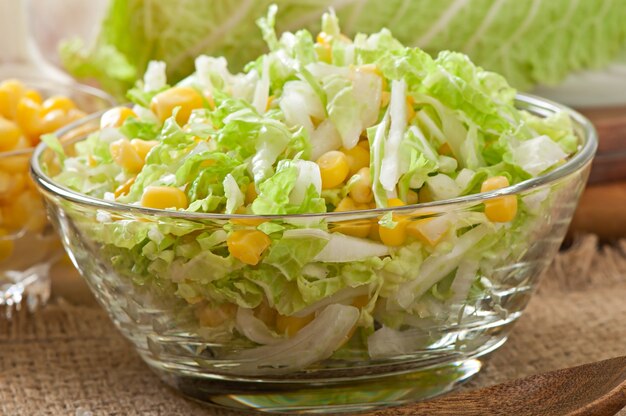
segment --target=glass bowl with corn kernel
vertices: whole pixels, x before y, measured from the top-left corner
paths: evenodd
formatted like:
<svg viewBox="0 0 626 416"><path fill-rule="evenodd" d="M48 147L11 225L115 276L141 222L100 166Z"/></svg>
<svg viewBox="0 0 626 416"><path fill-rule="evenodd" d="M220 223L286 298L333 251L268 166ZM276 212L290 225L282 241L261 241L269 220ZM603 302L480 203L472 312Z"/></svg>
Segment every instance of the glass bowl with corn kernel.
<svg viewBox="0 0 626 416"><path fill-rule="evenodd" d="M259 22L271 51L246 67L245 73L231 74L224 58L197 57L195 73L174 86L167 85L164 62L151 62L143 79L128 94L133 106L112 108L57 133L90 132L65 145L50 138L33 155L33 172L69 255L122 333L133 342L142 357L164 381L191 397L216 406L282 412L350 412L426 398L445 392L479 371L484 357L502 344L530 298L539 276L559 248L587 177L597 142L593 128L585 118L562 106L516 92L499 76L476 67L463 54L443 53L436 60L420 50L402 47L387 31L350 40L340 34L335 15L325 15L317 40L305 31L274 36L271 16Z"/></svg>
<svg viewBox="0 0 626 416"><path fill-rule="evenodd" d="M29 163L34 147L40 142L40 138L84 117L87 112L96 111L110 106L114 101L107 95L95 89L84 86L69 86L42 79L8 79L0 82L0 305L8 306L5 313L9 314L25 299L32 310L38 303L46 301L49 294L49 284L48 277L51 265L63 252L58 238L48 223L43 201L29 173Z"/></svg>

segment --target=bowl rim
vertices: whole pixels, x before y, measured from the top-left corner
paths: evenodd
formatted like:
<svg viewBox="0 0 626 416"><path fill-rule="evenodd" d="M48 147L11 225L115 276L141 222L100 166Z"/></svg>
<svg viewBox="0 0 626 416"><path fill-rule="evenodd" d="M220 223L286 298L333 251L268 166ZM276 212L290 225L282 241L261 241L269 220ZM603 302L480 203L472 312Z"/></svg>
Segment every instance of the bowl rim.
<svg viewBox="0 0 626 416"><path fill-rule="evenodd" d="M65 200L103 210L187 220L231 220L256 218L269 220L288 219L323 219L331 217L346 217L383 215L390 212L421 211L442 212L451 206L478 203L491 198L516 194L556 182L560 179L581 170L591 162L598 146L597 133L593 125L585 116L566 106L531 94L517 93L515 100L516 107L529 111L544 117L562 111L567 113L575 124L574 128L582 133L583 144L577 153L564 164L545 174L507 187L492 191L467 195L455 198L424 203L412 204L399 207L392 207L353 211L297 214L278 214L266 215L244 214L203 213L150 208L104 200L79 193L57 183L43 171L39 161L41 155L48 147L43 141L35 148L31 161L31 175L40 188ZM100 117L103 112L90 115L57 131L56 135L62 135L88 122Z"/></svg>
<svg viewBox="0 0 626 416"><path fill-rule="evenodd" d="M64 88L80 93L92 96L107 102L111 106L117 105L117 101L113 96L102 90L92 86L77 82L62 82L40 77L14 77L10 79L15 79L23 83L28 87L32 87L38 90L47 88L51 89L58 88ZM0 158L29 155L35 151L36 145L21 149L0 152ZM66 127L76 126L87 117L94 113L89 113L85 117L67 125ZM95 113L101 113L99 111Z"/></svg>

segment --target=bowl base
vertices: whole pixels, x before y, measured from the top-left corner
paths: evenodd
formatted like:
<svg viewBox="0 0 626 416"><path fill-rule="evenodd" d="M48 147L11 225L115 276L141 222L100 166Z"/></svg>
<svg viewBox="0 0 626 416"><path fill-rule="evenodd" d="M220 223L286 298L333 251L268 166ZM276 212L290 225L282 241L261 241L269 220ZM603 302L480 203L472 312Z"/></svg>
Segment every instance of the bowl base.
<svg viewBox="0 0 626 416"><path fill-rule="evenodd" d="M145 360L163 381L187 397L208 406L242 411L246 414L252 413L313 414L330 414L362 412L382 407L397 406L431 398L448 392L478 373L484 364L484 355L500 346L506 340L503 340L477 356L453 362L444 363L426 368L414 369L388 375L383 375L355 380L345 379L341 381L317 380L316 382L296 383L209 379L173 372L162 367L145 356Z"/></svg>

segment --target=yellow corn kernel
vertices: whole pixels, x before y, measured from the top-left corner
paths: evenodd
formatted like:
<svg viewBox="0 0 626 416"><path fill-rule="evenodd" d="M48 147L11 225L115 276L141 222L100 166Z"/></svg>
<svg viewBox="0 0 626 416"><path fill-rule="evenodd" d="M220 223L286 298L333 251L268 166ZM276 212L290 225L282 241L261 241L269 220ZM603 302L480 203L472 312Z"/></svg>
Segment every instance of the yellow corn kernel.
<svg viewBox="0 0 626 416"><path fill-rule="evenodd" d="M181 190L179 188L166 186L147 186L144 191L141 200L141 206L150 208L163 209L171 208L180 209L186 209L188 206L188 202L186 194Z"/></svg>
<svg viewBox="0 0 626 416"><path fill-rule="evenodd" d="M12 256L14 249L14 245L10 235L8 231L4 228L0 228L0 261L4 261Z"/></svg>
<svg viewBox="0 0 626 416"><path fill-rule="evenodd" d="M391 93L387 91L383 91L381 95L381 107L384 108L388 106L390 102L391 94Z"/></svg>
<svg viewBox="0 0 626 416"><path fill-rule="evenodd" d="M269 305L265 299L254 309L254 315L263 322L270 328L274 328L276 324L277 313L275 309L269 306Z"/></svg>
<svg viewBox="0 0 626 416"><path fill-rule="evenodd" d="M151 101L150 108L162 122L171 116L173 111L176 107L180 107L176 117L178 124L183 125L187 123L193 109L203 108L203 99L199 92L190 87L173 87L162 92L154 96Z"/></svg>
<svg viewBox="0 0 626 416"><path fill-rule="evenodd" d="M145 162L139 155L135 149L126 138L123 138L113 142L109 146L109 150L115 163L131 173L138 173L143 167Z"/></svg>
<svg viewBox="0 0 626 416"><path fill-rule="evenodd" d="M19 128L16 123L7 119L0 117L0 150L1 152L12 150L17 144L21 136L21 132Z"/></svg>
<svg viewBox="0 0 626 416"><path fill-rule="evenodd" d="M245 195L245 204L248 205L252 203L258 196L254 182L251 182L247 187Z"/></svg>
<svg viewBox="0 0 626 416"><path fill-rule="evenodd" d="M256 227L261 224L269 220L257 218L251 217L253 218L248 218L232 219L231 221L233 224ZM240 207L234 212L237 214L249 214L248 210L244 207Z"/></svg>
<svg viewBox="0 0 626 416"><path fill-rule="evenodd" d="M10 79L0 83L0 116L13 120L15 120L17 107L26 90L25 86L19 81L14 79Z"/></svg>
<svg viewBox="0 0 626 416"><path fill-rule="evenodd" d="M127 194L134 183L135 183L136 177L132 177L122 184L118 186L114 192L114 196L116 199L123 195Z"/></svg>
<svg viewBox="0 0 626 416"><path fill-rule="evenodd" d="M29 160L31 155L28 152L27 154L7 157L0 157L0 169L9 173L22 173L27 172L29 164ZM20 150L27 149L31 147L30 141L22 135L12 150Z"/></svg>
<svg viewBox="0 0 626 416"><path fill-rule="evenodd" d="M406 98L407 110L407 120L410 121L414 118L416 114L414 108L415 99L411 96L407 96Z"/></svg>
<svg viewBox="0 0 626 416"><path fill-rule="evenodd" d="M41 133L41 126L42 122L41 111L41 105L29 98L23 97L19 102L17 107L15 119L17 123L25 135L29 136L31 138L37 138Z"/></svg>
<svg viewBox="0 0 626 416"><path fill-rule="evenodd" d="M130 117L138 118L137 116L130 108L124 107L116 107L106 111L101 117L100 122L100 129L108 128L112 128L119 127Z"/></svg>
<svg viewBox="0 0 626 416"><path fill-rule="evenodd" d="M339 151L331 151L322 155L316 162L319 166L323 189L329 189L334 188L343 183L347 177L350 169L346 155Z"/></svg>
<svg viewBox="0 0 626 416"><path fill-rule="evenodd" d="M76 109L76 105L70 98L63 96L52 96L45 100L42 105L42 108L44 115L51 112L55 110L60 110L64 113L68 113L71 109Z"/></svg>
<svg viewBox="0 0 626 416"><path fill-rule="evenodd" d="M268 97L266 104L266 110L267 112L270 108L275 99L274 95L272 95Z"/></svg>
<svg viewBox="0 0 626 416"><path fill-rule="evenodd" d="M88 157L88 165L91 167L96 167L98 165L98 161L90 154L86 157Z"/></svg>
<svg viewBox="0 0 626 416"><path fill-rule="evenodd" d="M46 221L45 210L40 197L37 191L29 190L21 193L10 203L2 207L2 216L3 226L13 230L19 230L25 228L31 231L40 231L45 225Z"/></svg>
<svg viewBox="0 0 626 416"><path fill-rule="evenodd" d="M440 155L449 156L453 156L453 152L448 142L444 143L438 148L438 152Z"/></svg>
<svg viewBox="0 0 626 416"><path fill-rule="evenodd" d="M515 218L517 211L517 197L513 194L504 196L485 201L485 214L490 221L497 222L509 222ZM497 176L486 179L481 186L481 192L487 192L504 188L509 186L509 182L507 178L503 176Z"/></svg>
<svg viewBox="0 0 626 416"><path fill-rule="evenodd" d="M357 174L359 177L358 181L353 184L350 190L349 194L352 199L357 203L362 204L368 204L373 200L372 183L371 184L370 167L364 167L359 170Z"/></svg>
<svg viewBox="0 0 626 416"><path fill-rule="evenodd" d="M80 110L76 109L71 109L66 113L67 115L67 119L69 124L70 123L76 121L86 116L86 113Z"/></svg>
<svg viewBox="0 0 626 416"><path fill-rule="evenodd" d="M362 135L360 140L357 145L363 148L369 152L370 150L370 146L367 137Z"/></svg>
<svg viewBox="0 0 626 416"><path fill-rule="evenodd" d="M368 238L373 241L380 242L381 240L379 230L379 225L377 221L379 220L375 219L372 219L371 222L371 226L370 231L367 237Z"/></svg>
<svg viewBox="0 0 626 416"><path fill-rule="evenodd" d="M25 188L26 184L26 173L18 173L10 174L4 171L0 171L0 200L11 200Z"/></svg>
<svg viewBox="0 0 626 416"><path fill-rule="evenodd" d="M290 316L286 316L278 314L276 318L276 328L279 333L283 333L290 337L295 335L303 328L307 325L314 319L313 313L303 317Z"/></svg>
<svg viewBox="0 0 626 416"><path fill-rule="evenodd" d="M40 130L40 134L43 134L53 132L68 124L68 120L67 115L64 111L60 109L56 109L49 112L44 116L41 122ZM37 143L40 139L37 137Z"/></svg>
<svg viewBox="0 0 626 416"><path fill-rule="evenodd" d="M43 100L41 96L36 90L31 89L27 90L26 90L23 96L23 97L28 98L41 105Z"/></svg>
<svg viewBox="0 0 626 416"><path fill-rule="evenodd" d="M406 241L407 235L407 221L400 216L394 214L393 219L397 224L393 229L380 226L378 229L381 241L388 246L400 246ZM388 207L399 207L405 205L400 199L396 198L388 199Z"/></svg>
<svg viewBox="0 0 626 416"><path fill-rule="evenodd" d="M494 222L509 222L515 218L517 211L517 199L515 195L508 195L485 201L485 214L490 221Z"/></svg>
<svg viewBox="0 0 626 416"><path fill-rule="evenodd" d="M418 195L415 191L410 190L407 192L406 201L408 205L410 205L417 204L419 200Z"/></svg>
<svg viewBox="0 0 626 416"><path fill-rule="evenodd" d="M431 202L433 201L433 198L431 192L428 188L428 186L424 185L419 191L418 196L418 200L422 202L422 203Z"/></svg>
<svg viewBox="0 0 626 416"><path fill-rule="evenodd" d="M356 297L355 297L352 302L352 306L356 307L360 309L364 308L365 307L369 304L370 299L369 295L361 295Z"/></svg>
<svg viewBox="0 0 626 416"><path fill-rule="evenodd" d="M319 44L329 44L330 42L331 37L326 33L324 32L319 32L317 36L316 37L316 42Z"/></svg>
<svg viewBox="0 0 626 416"><path fill-rule="evenodd" d="M152 148L159 144L159 142L155 140L151 140L131 139L130 144L134 149L138 155L142 160L145 160L148 154Z"/></svg>
<svg viewBox="0 0 626 416"><path fill-rule="evenodd" d="M358 210L355 202L351 197L347 196L342 199L337 205L334 211L337 212L345 212Z"/></svg>
<svg viewBox="0 0 626 416"><path fill-rule="evenodd" d="M441 239L446 233L440 233L433 237L430 233L424 231L424 228L428 226L428 224L434 220L434 218L425 218L415 221L411 221L407 226L407 230L408 234L414 236L423 243L432 246L438 244Z"/></svg>
<svg viewBox="0 0 626 416"><path fill-rule="evenodd" d="M364 238L368 237L371 231L372 223L369 219L362 219L358 220L350 220L333 223L330 229L331 232L338 232L342 234L353 236L353 237ZM352 211L358 209L354 202L348 196L340 202L334 212L341 212Z"/></svg>
<svg viewBox="0 0 626 416"><path fill-rule="evenodd" d="M487 192L495 190L504 188L509 186L509 179L504 176L497 176L486 179L482 184L481 187L481 192Z"/></svg>
<svg viewBox="0 0 626 416"><path fill-rule="evenodd" d="M347 158L348 163L350 170L350 177L356 173L361 169L370 165L370 157L369 146L367 149L358 145L348 150L344 148L341 149L341 152L345 154Z"/></svg>
<svg viewBox="0 0 626 416"><path fill-rule="evenodd" d="M226 303L219 305L201 305L195 309L195 314L201 326L210 327L217 327L230 320L235 316L237 310L237 306L231 303Z"/></svg>
<svg viewBox="0 0 626 416"><path fill-rule="evenodd" d="M268 248L271 243L270 238L262 232L257 230L238 230L231 232L227 239L227 246L231 255L246 264L253 265L258 264L264 251Z"/></svg>

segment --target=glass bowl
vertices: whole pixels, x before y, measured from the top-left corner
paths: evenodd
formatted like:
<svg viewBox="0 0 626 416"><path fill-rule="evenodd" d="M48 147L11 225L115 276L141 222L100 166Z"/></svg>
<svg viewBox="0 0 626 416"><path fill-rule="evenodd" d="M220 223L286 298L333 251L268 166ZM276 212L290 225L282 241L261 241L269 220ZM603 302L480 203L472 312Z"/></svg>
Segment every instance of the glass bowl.
<svg viewBox="0 0 626 416"><path fill-rule="evenodd" d="M54 154L41 144L33 156L32 174L44 195L51 217L72 260L121 332L132 342L145 362L168 384L194 400L221 407L269 412L322 413L352 412L420 400L446 392L478 372L486 356L503 344L528 302L543 271L558 251L587 178L597 143L595 129L584 117L559 105L527 95L519 95L518 107L542 116L568 110L581 143L578 153L549 174L500 190L450 200L386 209L308 215L262 216L187 213L118 204L85 196L59 185L52 178L59 167ZM260 264L248 265L233 259L232 234L268 233L274 242L289 240L287 246L311 251L309 263L292 263L285 247L273 244ZM526 209L510 223L475 223L484 216L485 204L505 197L514 198ZM391 248L381 244L372 230L383 230L382 218L395 223L394 232L405 233L405 244ZM436 231L443 222L456 234L456 244L439 244ZM68 129L98 128L97 115ZM425 260L414 254L416 245L430 254ZM360 262L363 251L379 257ZM257 250L259 246L249 245L240 255ZM357 238L360 252L348 251ZM289 334L277 340L276 333Z"/></svg>
<svg viewBox="0 0 626 416"><path fill-rule="evenodd" d="M50 290L49 276L51 267L64 253L58 237L47 220L45 207L37 188L29 174L29 163L34 147L24 149L0 152L0 306L4 305L8 316L25 301L30 310L48 299ZM34 89L45 98L55 95L63 95L71 98L79 109L86 112L97 112L112 105L115 101L104 92L90 87L76 84L66 85L55 81L32 78L20 78L26 87Z"/></svg>

